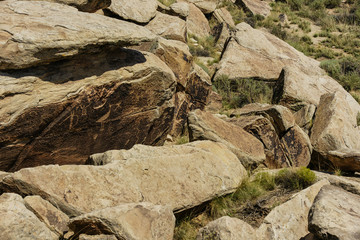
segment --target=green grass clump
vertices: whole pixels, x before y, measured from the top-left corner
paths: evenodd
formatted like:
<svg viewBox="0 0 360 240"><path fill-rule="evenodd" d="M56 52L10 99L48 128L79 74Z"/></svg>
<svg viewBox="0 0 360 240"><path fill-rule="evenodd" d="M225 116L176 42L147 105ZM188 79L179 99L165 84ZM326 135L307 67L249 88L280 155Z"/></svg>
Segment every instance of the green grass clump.
<svg viewBox="0 0 360 240"><path fill-rule="evenodd" d="M316 174L309 169L304 167L301 167L301 168L295 171L287 169L282 170L276 175L275 180L276 184L281 186L287 189L294 190L300 190L305 188L311 185L315 182L316 178Z"/></svg>
<svg viewBox="0 0 360 240"><path fill-rule="evenodd" d="M166 6L170 6L172 4L176 2L176 0L158 0L158 1Z"/></svg>

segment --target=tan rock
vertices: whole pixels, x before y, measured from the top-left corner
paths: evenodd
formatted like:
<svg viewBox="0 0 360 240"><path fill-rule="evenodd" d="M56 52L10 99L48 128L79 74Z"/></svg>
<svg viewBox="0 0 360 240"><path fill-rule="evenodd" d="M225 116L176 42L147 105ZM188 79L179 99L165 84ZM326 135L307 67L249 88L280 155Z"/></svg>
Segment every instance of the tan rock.
<svg viewBox="0 0 360 240"><path fill-rule="evenodd" d="M0 70L9 69L19 69L41 64L45 64L77 55L81 53L91 52L104 46L115 46L117 47L135 45L143 41L150 41L154 40L155 35L144 28L131 23L95 14L80 12L76 9L69 6L42 1L0 1L0 13L3 23L0 28Z"/></svg>
<svg viewBox="0 0 360 240"><path fill-rule="evenodd" d="M229 26L233 28L235 28L235 23L230 13L226 8L227 7L222 7L224 8L216 9L214 12L214 16L219 23L225 23Z"/></svg>
<svg viewBox="0 0 360 240"><path fill-rule="evenodd" d="M360 151L358 150L344 149L340 150L332 151L329 151L327 155L328 159L332 162L336 169L340 169L344 171L356 172L360 172Z"/></svg>
<svg viewBox="0 0 360 240"><path fill-rule="evenodd" d="M342 188L347 191L355 194L360 195L360 179L355 177L338 176L325 173L322 172L314 171L318 180L326 179L327 180L331 183L331 185L337 186Z"/></svg>
<svg viewBox="0 0 360 240"><path fill-rule="evenodd" d="M215 11L216 7L217 6L216 1L212 0L187 0L192 3L198 8L205 14L209 14Z"/></svg>
<svg viewBox="0 0 360 240"><path fill-rule="evenodd" d="M156 34L167 39L182 41L182 42L186 42L186 22L183 20L175 16L172 16L158 12L157 13L155 17L155 18L150 21L146 26L147 29Z"/></svg>
<svg viewBox="0 0 360 240"><path fill-rule="evenodd" d="M320 190L324 185L329 185L329 182L326 180L322 180L294 195L292 199L279 206L275 207L265 218L263 223L257 230L257 239L271 239L278 240L299 239L305 236L309 233L308 228L308 214L311 207L316 196Z"/></svg>
<svg viewBox="0 0 360 240"><path fill-rule="evenodd" d="M170 4L170 9L177 14L182 17L186 18L189 14L189 7L188 3L184 2L179 2L175 3L171 5Z"/></svg>
<svg viewBox="0 0 360 240"><path fill-rule="evenodd" d="M24 198L25 204L25 206L35 214L42 222L46 224L46 226L54 232L61 236L64 232L70 230L67 226L70 220L68 216L64 213L55 207L50 203L39 196L28 196Z"/></svg>
<svg viewBox="0 0 360 240"><path fill-rule="evenodd" d="M19 195L12 193L5 193L0 196L0 239L12 240L16 240L20 239L25 240L55 240L59 238L56 234L49 230L46 225L37 218L34 213L27 209L24 204L24 200Z"/></svg>
<svg viewBox="0 0 360 240"><path fill-rule="evenodd" d="M360 231L359 227L360 217L360 196L347 192L340 188L333 186L324 186L316 197L309 214L309 231L321 239L337 239L356 240L360 238Z"/></svg>
<svg viewBox="0 0 360 240"><path fill-rule="evenodd" d="M112 0L110 5L109 10L114 13L121 17L122 19L134 21L140 23L148 23L151 19L155 17L157 10L156 12L158 5L158 1L156 0L130 0L132 1L124 0Z"/></svg>
<svg viewBox="0 0 360 240"><path fill-rule="evenodd" d="M204 227L200 229L196 239L199 240L215 239L222 240L238 240L242 239L251 240L256 240L256 231L250 225L245 222L241 220L236 218L232 218L228 216L225 216L211 222Z"/></svg>
<svg viewBox="0 0 360 240"><path fill-rule="evenodd" d="M104 48L102 52L76 56L71 60L52 64L42 67L0 76L0 166L2 170L16 170L21 168L49 164L79 164L84 163L90 154L106 151L110 149L127 149L138 143L150 145L162 145L172 125L174 106L172 100L176 82L172 71L158 58L150 53L142 53L133 50Z"/></svg>
<svg viewBox="0 0 360 240"><path fill-rule="evenodd" d="M175 226L175 216L174 216L171 208L158 205L154 205L150 203L142 202L144 203L130 203L98 210L82 215L72 219L69 226L75 233L87 233L92 235L105 234L111 234L115 235L116 239L149 240L172 240Z"/></svg>
<svg viewBox="0 0 360 240"><path fill-rule="evenodd" d="M241 0L236 2L238 4L244 8L245 10L249 12L253 15L261 15L265 17L266 17L270 15L271 8L268 2L267 1L259 0Z"/></svg>
<svg viewBox="0 0 360 240"><path fill-rule="evenodd" d="M193 4L189 4L189 14L186 20L187 32L191 34L193 34L199 37L206 37L210 35L210 27L208 21L203 13Z"/></svg>
<svg viewBox="0 0 360 240"><path fill-rule="evenodd" d="M315 116L316 106L312 104L305 104L301 109L294 113L295 121L298 126L299 126L308 134L313 125L313 120Z"/></svg>
<svg viewBox="0 0 360 240"><path fill-rule="evenodd" d="M211 140L216 142L220 142L226 145L230 150L236 154L239 159L246 168L255 167L265 160L264 148L261 142L241 128L220 119L210 113L198 110L189 113L188 121L189 127L189 133L190 141L201 140Z"/></svg>
<svg viewBox="0 0 360 240"><path fill-rule="evenodd" d="M69 6L73 6L80 10L80 11L89 12L96 12L97 10L106 8L110 6L111 2L111 0L80 0L82 1L76 0L24 0L27 1L45 1L52 2L69 5Z"/></svg>
<svg viewBox="0 0 360 240"><path fill-rule="evenodd" d="M205 111L213 113L219 113L222 108L222 99L221 95L220 95L214 91L211 91L209 95L207 105L206 103Z"/></svg>
<svg viewBox="0 0 360 240"><path fill-rule="evenodd" d="M117 240L116 236L114 235L106 235L102 234L98 235L94 235L80 234L79 236L79 240Z"/></svg>
<svg viewBox="0 0 360 240"><path fill-rule="evenodd" d="M129 150L114 151L113 158L104 161L110 163L104 166L86 166L72 165L58 166L54 165L23 169L4 178L0 185L0 189L13 190L26 195L39 195L60 208L63 212L73 216L83 212L90 212L100 208L112 207L125 203L149 202L161 205L168 205L176 212L191 208L211 199L234 191L247 175L246 171L234 154L221 144L208 141L201 141L183 145L156 147L137 145Z"/></svg>

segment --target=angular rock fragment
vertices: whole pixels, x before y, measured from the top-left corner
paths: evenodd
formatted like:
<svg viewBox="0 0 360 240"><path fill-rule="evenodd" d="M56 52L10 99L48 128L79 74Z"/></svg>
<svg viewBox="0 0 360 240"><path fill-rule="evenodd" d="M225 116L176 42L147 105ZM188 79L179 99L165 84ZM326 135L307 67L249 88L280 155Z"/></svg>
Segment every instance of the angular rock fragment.
<svg viewBox="0 0 360 240"><path fill-rule="evenodd" d="M240 0L236 2L238 4L246 10L244 11L247 11L251 13L253 15L260 15L266 17L270 15L271 7L270 7L268 2L267 1L257 0Z"/></svg>
<svg viewBox="0 0 360 240"><path fill-rule="evenodd" d="M189 14L189 7L188 3L184 2L176 2L178 3L173 3L175 4L170 5L170 9L181 17L186 18Z"/></svg>
<svg viewBox="0 0 360 240"><path fill-rule="evenodd" d="M210 35L210 27L208 21L203 13L193 4L189 4L189 14L186 20L187 32L191 34L195 35L199 37L206 37Z"/></svg>
<svg viewBox="0 0 360 240"><path fill-rule="evenodd" d="M109 8L109 10L117 15L121 18L127 20L133 21L139 23L147 23L155 16L157 12L158 2L157 0L130 0L132 1L124 0L111 0L111 4Z"/></svg>
<svg viewBox="0 0 360 240"><path fill-rule="evenodd" d="M111 2L111 0L81 0L83 1L75 0L23 0L26 1L45 1L52 2L69 5L69 6L73 6L80 10L80 11L89 12L95 12L100 9L103 9L110 6Z"/></svg>

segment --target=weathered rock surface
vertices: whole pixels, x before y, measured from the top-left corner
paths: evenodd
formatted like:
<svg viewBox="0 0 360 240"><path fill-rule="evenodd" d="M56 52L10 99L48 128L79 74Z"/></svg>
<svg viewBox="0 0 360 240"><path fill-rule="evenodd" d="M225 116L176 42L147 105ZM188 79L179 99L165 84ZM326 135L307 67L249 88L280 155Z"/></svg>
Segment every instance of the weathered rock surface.
<svg viewBox="0 0 360 240"><path fill-rule="evenodd" d="M114 151L111 159L107 159L107 153L102 154L105 162L112 162L104 166L83 166L73 165L57 166L57 165L23 169L4 178L0 185L0 189L17 192L28 195L39 195L53 204L69 215L77 215L81 212L89 212L103 208L116 206L123 203L133 203L145 201L161 205L168 205L176 212L191 208L215 197L234 191L247 175L245 170L235 155L222 144L206 141L201 141L184 145L157 147L138 145L129 150ZM87 188L83 186L92 186Z"/></svg>
<svg viewBox="0 0 360 240"><path fill-rule="evenodd" d="M270 7L268 2L267 1L259 0L240 0L235 3L239 4L242 8L243 6L244 10L249 12L253 15L261 15L265 17L269 16L270 15L271 7Z"/></svg>
<svg viewBox="0 0 360 240"><path fill-rule="evenodd" d="M93 235L104 234L110 234L115 235L117 239L145 240L172 240L175 226L175 216L174 216L171 208L144 202L145 203L130 203L98 210L82 215L72 219L69 226L75 233L85 233Z"/></svg>
<svg viewBox="0 0 360 240"><path fill-rule="evenodd" d="M205 111L213 113L219 113L222 107L222 99L221 95L220 95L214 91L211 91L209 95L207 105L206 103Z"/></svg>
<svg viewBox="0 0 360 240"><path fill-rule="evenodd" d="M357 126L357 119L351 107L343 97L341 93L334 93L332 94L324 94L321 98L320 103L316 112L314 124L311 133L311 141L315 151L319 153L323 157L328 159L333 162L333 164L343 170L358 171L359 169L359 162L356 157L357 153L360 149L360 141L359 143L360 132ZM337 151L331 153L329 151Z"/></svg>
<svg viewBox="0 0 360 240"><path fill-rule="evenodd" d="M171 5L170 4L170 9L177 14L182 17L186 18L189 14L189 7L188 3L184 2L177 2L175 3Z"/></svg>
<svg viewBox="0 0 360 240"><path fill-rule="evenodd" d="M143 41L152 41L156 36L144 28L128 22L118 20L95 14L80 12L75 8L65 5L41 1L0 1L0 7L1 23L0 30L0 70L24 68L40 64L44 64L62 59L71 57L86 52L90 53L102 46L115 46L119 47L137 44Z"/></svg>
<svg viewBox="0 0 360 240"><path fill-rule="evenodd" d="M198 8L205 14L209 14L215 11L217 4L216 5L216 0L186 0L192 3Z"/></svg>
<svg viewBox="0 0 360 240"><path fill-rule="evenodd" d="M167 39L176 40L184 42L186 42L186 22L178 17L165 14L158 12L157 13L155 17L155 18L150 21L146 26L147 29L156 34Z"/></svg>
<svg viewBox="0 0 360 240"><path fill-rule="evenodd" d="M314 115L315 117L316 106L312 104L305 104L301 109L294 113L295 121L298 126L299 126L308 134L313 125Z"/></svg>
<svg viewBox="0 0 360 240"><path fill-rule="evenodd" d="M355 194L360 195L360 180L359 178L340 176L338 176L325 173L316 171L314 171L318 180L326 179L327 180L331 183L331 185L337 186L342 188L347 191Z"/></svg>
<svg viewBox="0 0 360 240"><path fill-rule="evenodd" d="M116 236L114 235L108 235L102 234L98 235L94 235L80 234L79 236L79 240L117 240Z"/></svg>
<svg viewBox="0 0 360 240"><path fill-rule="evenodd" d="M106 8L110 6L111 2L111 0L80 0L82 1L76 0L24 0L27 1L45 1L52 2L69 5L69 6L73 6L80 10L80 11L89 12L96 12L97 10Z"/></svg>
<svg viewBox="0 0 360 240"><path fill-rule="evenodd" d="M25 206L35 214L42 222L46 224L46 226L54 232L61 236L64 232L70 230L67 226L70 220L68 216L64 213L55 207L50 203L39 196L28 196L24 198L25 204Z"/></svg>
<svg viewBox="0 0 360 240"><path fill-rule="evenodd" d="M98 53L77 56L70 61L65 61L24 71L0 75L0 99L0 160L0 170L10 170L14 171L20 168L48 164L65 164L84 163L90 154L101 152L111 149L127 149L138 143L150 145L161 145L165 140L166 136L171 129L174 109L172 98L175 91L175 78L171 70L158 58L150 53L142 53L133 50L117 49L110 48Z"/></svg>
<svg viewBox="0 0 360 240"><path fill-rule="evenodd" d="M229 25L230 27L235 28L235 23L229 11L224 7L223 8L217 9L214 12L214 16L219 23L223 23L223 22Z"/></svg>
<svg viewBox="0 0 360 240"><path fill-rule="evenodd" d="M59 238L56 234L49 230L44 223L39 220L32 212L25 207L23 198L17 194L11 193L5 193L0 196L0 239L13 240L23 239L26 240L55 240Z"/></svg>
<svg viewBox="0 0 360 240"><path fill-rule="evenodd" d="M347 192L335 186L324 186L315 199L309 214L309 231L321 239L331 239L352 240L356 240L360 238L360 230L359 226L360 218L360 196Z"/></svg>
<svg viewBox="0 0 360 240"><path fill-rule="evenodd" d="M239 219L226 216L218 219L209 223L205 227L200 229L196 239L199 240L215 239L220 240L238 240L242 239L251 240L256 240L256 231L250 225L243 221Z"/></svg>
<svg viewBox="0 0 360 240"><path fill-rule="evenodd" d="M292 199L277 207L272 210L265 218L263 223L257 230L257 239L278 240L299 239L305 236L309 233L308 228L308 214L311 207L315 198L322 187L330 183L326 180L322 180L294 195Z"/></svg>
<svg viewBox="0 0 360 240"><path fill-rule="evenodd" d="M123 19L128 20L134 21L140 23L147 23L153 18L154 18L157 12L158 2L157 0L130 0L132 1L124 0L111 0L111 4L109 8L110 11L116 14Z"/></svg>
<svg viewBox="0 0 360 240"><path fill-rule="evenodd" d="M189 113L188 121L189 127L189 135L190 141L203 140L210 140L223 143L233 152L234 152L245 167L255 167L261 163L263 163L265 159L264 149L262 143L253 136L242 129L217 117L210 113L199 110L194 111Z"/></svg>
<svg viewBox="0 0 360 240"><path fill-rule="evenodd" d="M191 34L193 34L199 37L206 37L210 35L210 27L208 21L203 13L193 4L189 4L189 14L186 20L187 32Z"/></svg>

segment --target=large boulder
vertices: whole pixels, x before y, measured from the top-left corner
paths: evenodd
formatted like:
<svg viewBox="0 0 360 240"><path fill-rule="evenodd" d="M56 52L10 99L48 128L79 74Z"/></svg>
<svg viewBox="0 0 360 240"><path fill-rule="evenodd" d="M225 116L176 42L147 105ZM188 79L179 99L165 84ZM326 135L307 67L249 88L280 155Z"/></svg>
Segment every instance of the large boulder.
<svg viewBox="0 0 360 240"><path fill-rule="evenodd" d="M65 164L84 163L90 154L115 149L131 148L134 144L141 143L151 145L161 145L171 129L174 109L172 98L175 91L175 78L171 70L158 58L150 53L142 53L132 50L107 48L103 48L101 52L84 55L79 55L70 60L39 67L29 70L0 75L0 145L0 170L10 170L14 171L20 168L48 164Z"/></svg>
<svg viewBox="0 0 360 240"><path fill-rule="evenodd" d="M189 4L189 14L186 20L187 32L191 34L195 35L199 37L208 37L210 34L210 30L211 30L207 19L203 13L193 4Z"/></svg>
<svg viewBox="0 0 360 240"><path fill-rule="evenodd" d="M222 7L224 8L216 9L214 12L214 16L219 23L226 23L229 27L234 28L235 28L235 23L233 19L231 14L230 13L227 9L226 7Z"/></svg>
<svg viewBox="0 0 360 240"><path fill-rule="evenodd" d="M360 220L360 196L347 192L340 188L333 186L324 186L320 191L313 203L309 215L309 231L320 239L330 239L353 240L360 239L360 230L359 226Z"/></svg>
<svg viewBox="0 0 360 240"><path fill-rule="evenodd" d="M158 2L157 0L130 0L132 1L124 0L112 0L110 5L109 10L117 15L121 18L127 20L134 21L138 23L147 23L155 16L157 12Z"/></svg>
<svg viewBox="0 0 360 240"><path fill-rule="evenodd" d="M106 8L110 6L111 2L111 0L81 0L83 1L75 0L23 0L26 1L45 1L52 2L69 5L69 6L73 6L80 10L80 11L89 12L96 12L97 10Z"/></svg>
<svg viewBox="0 0 360 240"><path fill-rule="evenodd" d="M166 39L182 41L182 42L186 43L186 33L187 31L186 22L178 17L165 14L159 12L158 11L156 15L146 26L146 28L150 30L152 32Z"/></svg>
<svg viewBox="0 0 360 240"><path fill-rule="evenodd" d="M322 172L314 171L318 180L320 180L324 179L328 180L331 184L332 185L340 187L347 191L355 194L360 195L360 179L356 177L337 176L335 175Z"/></svg>
<svg viewBox="0 0 360 240"><path fill-rule="evenodd" d="M86 233L91 235L106 234L116 235L116 239L147 240L172 240L175 226L175 216L170 208L149 203L144 202L142 203L137 203L123 204L118 206L97 210L77 217L72 219L69 225L70 228L75 234Z"/></svg>
<svg viewBox="0 0 360 240"><path fill-rule="evenodd" d="M143 41L152 41L156 36L144 28L128 22L118 20L95 14L80 12L75 8L65 5L42 1L0 1L0 13L3 24L0 27L0 70L9 69L17 69L24 68L40 64L44 64L71 57L81 53L92 52L102 46L114 46L119 47L137 44Z"/></svg>
<svg viewBox="0 0 360 240"><path fill-rule="evenodd" d="M208 141L201 141L182 145L157 147L138 145L129 150L112 151L92 156L92 162L99 162L97 158L109 163L104 166L69 165L61 166L54 165L23 169L5 177L0 184L0 190L12 191L27 195L39 195L53 204L69 215L78 215L82 212L90 212L101 208L112 207L125 203L149 202L160 205L167 205L176 212L191 208L216 197L235 191L239 185L248 174L235 155L222 144Z"/></svg>
<svg viewBox="0 0 360 240"><path fill-rule="evenodd" d="M170 5L170 8L173 12L181 17L186 18L189 14L189 7L188 3L184 2L177 2Z"/></svg>
<svg viewBox="0 0 360 240"><path fill-rule="evenodd" d="M246 11L249 12L253 15L260 15L266 17L270 15L271 8L268 2L267 1L259 0L240 0L235 3L239 5Z"/></svg>
<svg viewBox="0 0 360 240"><path fill-rule="evenodd" d="M326 180L322 180L296 194L288 201L276 207L265 217L264 221L261 226L257 230L257 239L277 240L300 239L305 236L309 233L308 228L308 215L315 198L319 192L322 187L330 183Z"/></svg>
<svg viewBox="0 0 360 240"><path fill-rule="evenodd" d="M0 239L13 240L21 239L24 240L56 240L60 237L50 230L46 225L37 218L35 214L26 208L24 201L21 196L13 193L5 193L0 196L0 212L1 216L0 221Z"/></svg>
<svg viewBox="0 0 360 240"><path fill-rule="evenodd" d="M238 240L242 239L251 240L256 240L256 231L247 223L241 220L236 218L232 218L228 216L224 216L207 224L206 226L200 229L197 235L197 240L206 240L210 239L225 240Z"/></svg>
<svg viewBox="0 0 360 240"><path fill-rule="evenodd" d="M194 111L189 113L188 121L190 141L203 140L210 140L223 143L233 152L234 152L242 163L247 168L252 168L264 162L265 157L263 144L253 136L237 126L227 122L217 117L210 113L199 110Z"/></svg>
<svg viewBox="0 0 360 240"><path fill-rule="evenodd" d="M186 0L191 3L192 3L197 7L205 14L209 14L215 11L215 10L217 6L217 0Z"/></svg>

